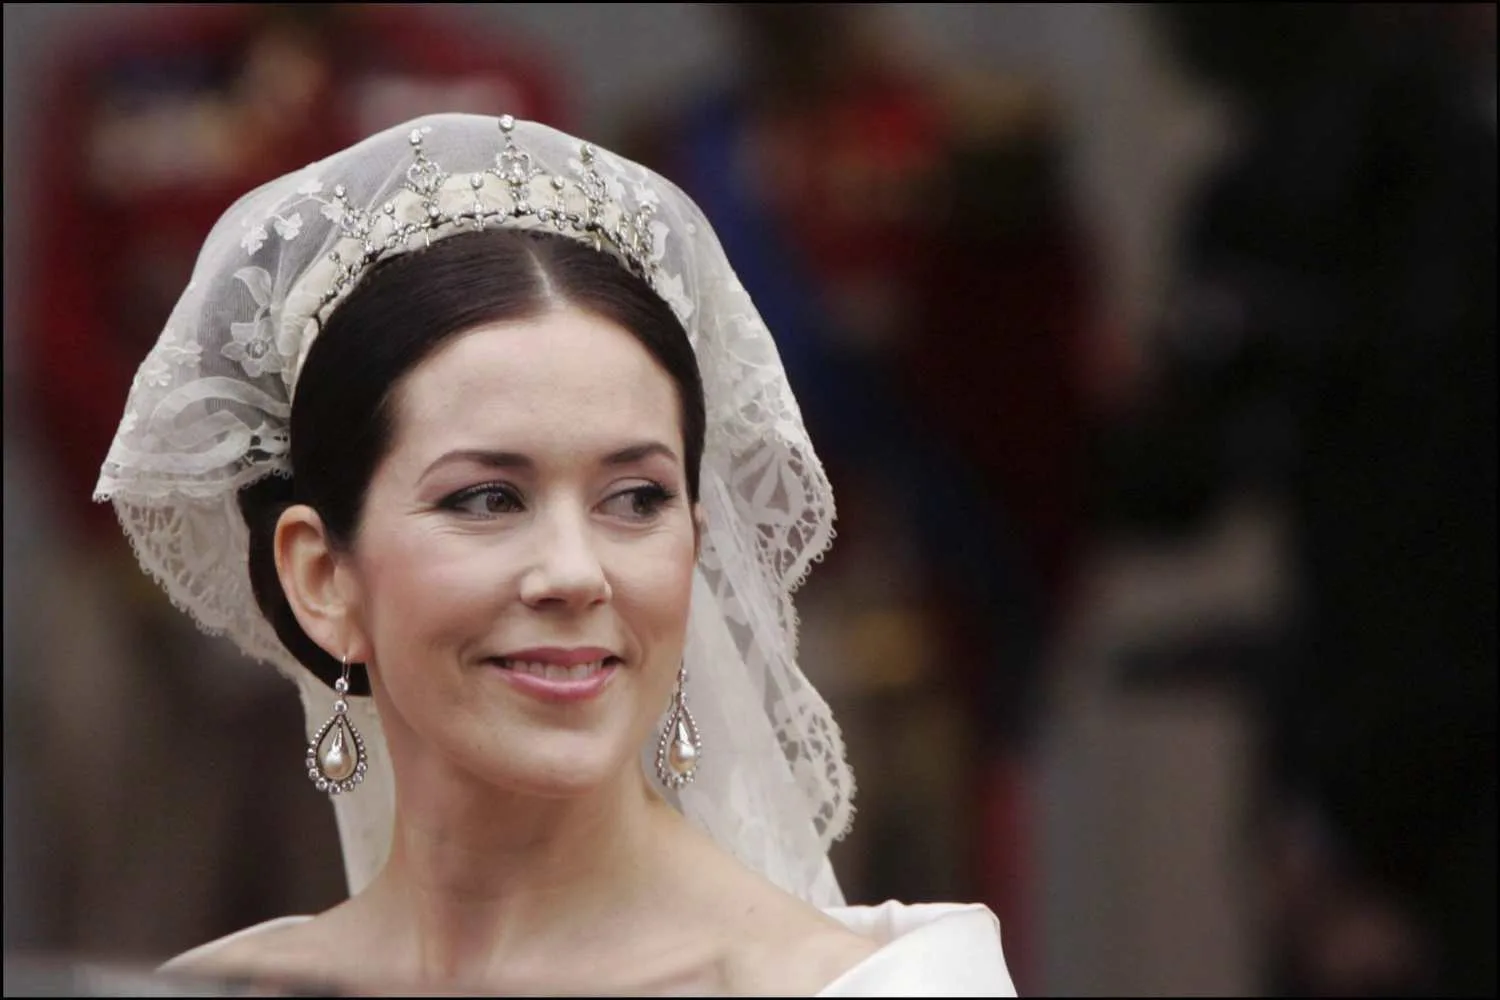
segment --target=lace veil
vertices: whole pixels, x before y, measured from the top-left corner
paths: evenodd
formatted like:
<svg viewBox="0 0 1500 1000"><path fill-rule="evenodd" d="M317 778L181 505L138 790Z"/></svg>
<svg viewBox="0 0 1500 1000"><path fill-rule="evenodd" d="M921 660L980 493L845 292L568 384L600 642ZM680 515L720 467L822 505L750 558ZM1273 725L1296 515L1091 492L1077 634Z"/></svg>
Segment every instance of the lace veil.
<svg viewBox="0 0 1500 1000"><path fill-rule="evenodd" d="M160 338L139 368L94 496L112 502L144 568L205 631L228 635L248 655L273 664L299 686L310 736L330 714L335 694L285 650L253 599L247 568L247 534L235 493L263 476L290 473L287 424L298 371L322 322L374 261L477 226L544 227L590 243L645 276L683 322L694 346L707 394L707 430L700 491L707 525L695 579L686 648L687 695L705 750L695 782L667 795L689 819L753 869L817 906L843 903L826 851L852 820L853 781L832 714L796 664L797 624L791 594L832 539L833 500L771 338L702 213L680 189L646 169L540 124L472 115L436 115L394 128L251 192L232 206L214 227ZM367 739L370 773L360 789L334 798L350 889L357 893L378 873L388 850L395 801L384 739L372 698L350 698L350 716ZM285 766L299 768L301 748L288 747Z"/></svg>

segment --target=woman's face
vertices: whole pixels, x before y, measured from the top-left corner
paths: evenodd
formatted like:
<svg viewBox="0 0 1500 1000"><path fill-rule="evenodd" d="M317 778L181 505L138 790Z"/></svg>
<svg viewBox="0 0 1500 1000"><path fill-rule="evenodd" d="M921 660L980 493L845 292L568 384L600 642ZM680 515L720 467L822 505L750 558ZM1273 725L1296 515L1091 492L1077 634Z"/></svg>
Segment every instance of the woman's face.
<svg viewBox="0 0 1500 1000"><path fill-rule="evenodd" d="M565 307L534 320L485 326L457 337L412 372L396 394L392 446L372 479L351 559L358 621L366 641L378 702L396 766L414 776L452 766L512 792L559 795L582 792L638 764L640 747L668 704L682 653L696 553L694 518L688 499L677 389L669 376L630 332L591 314Z"/></svg>

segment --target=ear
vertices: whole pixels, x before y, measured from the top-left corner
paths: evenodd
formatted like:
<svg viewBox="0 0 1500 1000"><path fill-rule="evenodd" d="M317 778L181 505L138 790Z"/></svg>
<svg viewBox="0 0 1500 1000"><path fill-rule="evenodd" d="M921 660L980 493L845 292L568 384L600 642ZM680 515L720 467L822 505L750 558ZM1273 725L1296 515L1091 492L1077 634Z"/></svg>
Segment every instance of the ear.
<svg viewBox="0 0 1500 1000"><path fill-rule="evenodd" d="M278 519L274 539L274 555L278 574L289 604L304 632L336 660L348 657L349 662L369 662L370 645L362 624L358 581L354 570L335 548L318 513L311 507L299 504L289 507Z"/></svg>

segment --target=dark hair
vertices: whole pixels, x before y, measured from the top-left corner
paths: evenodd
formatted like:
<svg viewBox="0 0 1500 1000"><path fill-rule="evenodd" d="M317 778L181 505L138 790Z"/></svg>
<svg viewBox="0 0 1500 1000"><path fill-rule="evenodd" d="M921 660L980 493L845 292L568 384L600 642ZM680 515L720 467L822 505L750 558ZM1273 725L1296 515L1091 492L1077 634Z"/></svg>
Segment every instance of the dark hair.
<svg viewBox="0 0 1500 1000"><path fill-rule="evenodd" d="M633 334L677 384L689 498L696 502L705 426L705 408L701 378L687 334L671 308L641 279L608 255L560 234L494 229L456 235L377 263L331 315L312 346L298 380L289 426L292 475L267 477L239 491L239 505L249 531L249 574L256 601L288 651L331 687L342 667L302 630L282 588L274 561L273 540L278 517L292 504L307 504L319 513L332 544L342 549L354 542L370 482L392 439L395 391L407 375L454 336L488 323L533 319L564 303L612 321ZM362 671L351 673L351 694L368 694L368 679Z"/></svg>

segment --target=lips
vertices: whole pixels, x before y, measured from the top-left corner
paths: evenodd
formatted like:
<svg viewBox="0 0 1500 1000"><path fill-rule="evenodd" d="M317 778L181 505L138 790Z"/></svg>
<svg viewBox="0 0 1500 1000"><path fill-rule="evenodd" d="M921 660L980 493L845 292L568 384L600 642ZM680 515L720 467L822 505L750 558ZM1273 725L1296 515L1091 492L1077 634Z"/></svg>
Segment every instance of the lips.
<svg viewBox="0 0 1500 1000"><path fill-rule="evenodd" d="M509 651L500 656L492 657L491 661L503 666L512 667L519 665L536 665L567 668L581 667L606 661L621 659L611 649L604 647L535 647Z"/></svg>
<svg viewBox="0 0 1500 1000"><path fill-rule="evenodd" d="M591 699L602 692L623 660L603 647L569 649L545 648L518 650L505 656L489 657L486 662L501 668L501 676L520 692L548 702L573 702Z"/></svg>

